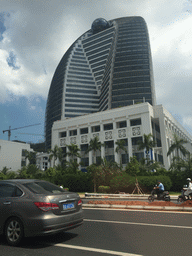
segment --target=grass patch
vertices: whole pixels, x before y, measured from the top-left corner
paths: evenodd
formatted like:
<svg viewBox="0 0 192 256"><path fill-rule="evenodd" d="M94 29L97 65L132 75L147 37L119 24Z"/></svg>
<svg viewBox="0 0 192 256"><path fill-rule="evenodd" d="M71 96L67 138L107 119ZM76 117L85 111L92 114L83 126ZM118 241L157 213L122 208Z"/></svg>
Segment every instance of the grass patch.
<svg viewBox="0 0 192 256"><path fill-rule="evenodd" d="M169 192L170 195L173 195L177 196L181 195L181 192Z"/></svg>
<svg viewBox="0 0 192 256"><path fill-rule="evenodd" d="M80 195L85 195L86 192L76 192Z"/></svg>

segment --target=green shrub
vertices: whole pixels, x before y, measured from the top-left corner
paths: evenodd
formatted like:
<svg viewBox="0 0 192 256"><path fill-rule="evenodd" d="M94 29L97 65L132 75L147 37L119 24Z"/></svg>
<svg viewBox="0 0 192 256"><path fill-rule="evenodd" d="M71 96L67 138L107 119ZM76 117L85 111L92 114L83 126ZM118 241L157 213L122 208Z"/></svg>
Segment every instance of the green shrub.
<svg viewBox="0 0 192 256"><path fill-rule="evenodd" d="M126 192L130 191L130 189L132 190L135 183L135 177L131 177L131 176L124 172L112 178L112 180L110 182L111 192L117 192L119 191Z"/></svg>
<svg viewBox="0 0 192 256"><path fill-rule="evenodd" d="M69 188L69 191L76 192L92 192L93 190L93 184L92 177L87 173L79 173L78 175L76 174L65 174L61 177L59 181L55 181L60 183L57 184L62 184L63 186L64 187Z"/></svg>
<svg viewBox="0 0 192 256"><path fill-rule="evenodd" d="M139 184L144 191L152 191L153 187L156 185L158 180L159 180L163 183L165 190L170 190L170 189L172 185L171 179L167 176L138 176L137 179L139 183Z"/></svg>
<svg viewBox="0 0 192 256"><path fill-rule="evenodd" d="M108 186L104 186L102 185L98 187L98 192L101 193L109 193L110 189L110 187Z"/></svg>
<svg viewBox="0 0 192 256"><path fill-rule="evenodd" d="M178 171L169 171L169 176L172 182L172 185L170 190L172 191L179 192L181 191L184 185L187 185L187 181L185 180L189 177L190 178L192 178L192 177L189 173Z"/></svg>

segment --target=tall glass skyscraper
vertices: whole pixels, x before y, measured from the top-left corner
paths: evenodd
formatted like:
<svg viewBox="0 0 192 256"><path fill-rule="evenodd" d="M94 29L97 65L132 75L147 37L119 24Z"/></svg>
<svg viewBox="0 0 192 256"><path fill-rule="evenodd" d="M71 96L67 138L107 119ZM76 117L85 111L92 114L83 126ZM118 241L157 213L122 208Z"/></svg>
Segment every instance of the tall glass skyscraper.
<svg viewBox="0 0 192 256"><path fill-rule="evenodd" d="M126 17L107 21L101 18L95 20L92 24L91 29L78 38L66 52L60 62L56 70L52 80L48 96L46 111L45 129L46 145L47 149L51 147L51 129L54 121L83 115L114 108L131 105L143 101L148 102L152 105L156 105L151 53L147 26L143 18L137 17Z"/></svg>

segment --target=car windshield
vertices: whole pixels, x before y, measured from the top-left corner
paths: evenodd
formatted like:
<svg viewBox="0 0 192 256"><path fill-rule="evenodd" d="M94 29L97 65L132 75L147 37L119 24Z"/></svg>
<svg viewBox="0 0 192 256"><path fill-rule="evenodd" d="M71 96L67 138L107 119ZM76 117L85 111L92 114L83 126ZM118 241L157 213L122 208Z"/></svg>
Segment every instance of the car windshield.
<svg viewBox="0 0 192 256"><path fill-rule="evenodd" d="M49 193L53 194L64 193L65 191L61 188L60 187L55 185L48 182L38 181L34 181L36 182L33 182L22 184L29 189L34 193L39 194L51 194Z"/></svg>

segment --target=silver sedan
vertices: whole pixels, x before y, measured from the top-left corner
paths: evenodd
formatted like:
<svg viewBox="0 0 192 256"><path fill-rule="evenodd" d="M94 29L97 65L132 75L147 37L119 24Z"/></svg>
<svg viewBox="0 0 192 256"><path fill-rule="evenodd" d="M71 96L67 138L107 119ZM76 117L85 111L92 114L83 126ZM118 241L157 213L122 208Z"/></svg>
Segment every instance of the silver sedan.
<svg viewBox="0 0 192 256"><path fill-rule="evenodd" d="M50 234L68 230L77 227L83 223L82 201L77 193L69 192L49 182L41 180L21 179L16 179L14 180L6 180L0 181L0 234L5 234L7 241L10 245L17 246L25 235L25 237Z"/></svg>

